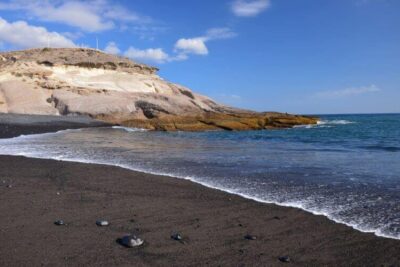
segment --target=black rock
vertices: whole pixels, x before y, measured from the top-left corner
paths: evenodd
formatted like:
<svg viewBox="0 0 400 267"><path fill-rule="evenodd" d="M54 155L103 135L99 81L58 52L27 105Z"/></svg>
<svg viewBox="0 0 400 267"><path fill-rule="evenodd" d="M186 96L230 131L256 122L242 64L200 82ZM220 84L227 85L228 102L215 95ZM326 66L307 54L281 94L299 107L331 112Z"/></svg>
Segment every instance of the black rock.
<svg viewBox="0 0 400 267"><path fill-rule="evenodd" d="M286 263L291 261L289 256L282 256L278 258L280 260L278 261L285 262Z"/></svg>
<svg viewBox="0 0 400 267"><path fill-rule="evenodd" d="M275 215L274 219L279 220L280 220L280 217L276 216Z"/></svg>
<svg viewBox="0 0 400 267"><path fill-rule="evenodd" d="M64 226L65 224L66 223L62 220L58 220L54 222L55 225L60 226Z"/></svg>
<svg viewBox="0 0 400 267"><path fill-rule="evenodd" d="M248 234L244 236L245 239L250 240L256 240L257 239L256 236L255 236Z"/></svg>
<svg viewBox="0 0 400 267"><path fill-rule="evenodd" d="M171 239L173 239L177 241L181 241L182 240L182 236L178 233L174 233L176 234L171 235Z"/></svg>

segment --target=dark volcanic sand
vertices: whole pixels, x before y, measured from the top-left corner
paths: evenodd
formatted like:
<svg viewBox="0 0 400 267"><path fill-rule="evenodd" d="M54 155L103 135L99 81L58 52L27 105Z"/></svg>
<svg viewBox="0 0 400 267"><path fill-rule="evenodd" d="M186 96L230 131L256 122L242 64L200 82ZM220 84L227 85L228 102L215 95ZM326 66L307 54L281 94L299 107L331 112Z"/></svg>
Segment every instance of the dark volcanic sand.
<svg viewBox="0 0 400 267"><path fill-rule="evenodd" d="M0 113L0 138L9 138L21 135L33 134L38 133L55 132L60 130L69 129L75 129L80 128L109 126L111 125L100 121L93 120L88 117L80 116L55 116L33 115L4 114Z"/></svg>
<svg viewBox="0 0 400 267"><path fill-rule="evenodd" d="M41 265L58 266L80 266L84 265L101 266L123 265L128 266L156 265L161 266L303 266L400 266L400 241L377 237L372 234L361 233L341 224L337 224L321 216L316 216L298 209L260 203L201 186L188 181L136 172L116 167L7 156L0 156L0 266L37 266ZM145 245L139 248L124 248L115 241L127 233L134 233L145 239ZM106 219L112 224L108 227L99 227L94 223L99 219ZM182 243L169 238L177 231L185 238ZM289 255L291 263L280 263L278 257ZM52 223L59 219L64 220L68 226L57 226ZM245 240L246 233L256 236L256 240ZM37 128L38 133L44 129Z"/></svg>

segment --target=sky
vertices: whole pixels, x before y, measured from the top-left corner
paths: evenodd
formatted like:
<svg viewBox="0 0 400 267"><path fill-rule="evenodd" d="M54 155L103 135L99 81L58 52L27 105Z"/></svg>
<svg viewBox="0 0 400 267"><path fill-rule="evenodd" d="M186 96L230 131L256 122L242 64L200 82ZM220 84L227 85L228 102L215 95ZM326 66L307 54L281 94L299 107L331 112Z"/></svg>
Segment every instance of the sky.
<svg viewBox="0 0 400 267"><path fill-rule="evenodd" d="M199 93L210 96L221 103L259 111L277 111L308 114L359 113L400 113L400 1L396 0L192 0L121 0L117 1L103 0L72 1L67 0L0 0L0 51L18 50L35 47L96 47L107 52L121 55L160 68L160 76L167 80L184 85Z"/></svg>

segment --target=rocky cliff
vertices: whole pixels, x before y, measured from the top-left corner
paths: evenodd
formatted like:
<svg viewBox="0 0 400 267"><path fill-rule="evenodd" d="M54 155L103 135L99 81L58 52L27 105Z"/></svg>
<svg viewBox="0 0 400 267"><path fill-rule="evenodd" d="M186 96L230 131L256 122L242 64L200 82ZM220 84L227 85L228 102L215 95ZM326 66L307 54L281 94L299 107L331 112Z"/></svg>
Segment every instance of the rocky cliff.
<svg viewBox="0 0 400 267"><path fill-rule="evenodd" d="M158 69L121 57L107 54L91 49L72 48L68 49L53 49L46 48L21 51L0 53L0 113L60 115L87 115L104 121L131 127L140 127L155 130L186 130L193 131L223 129L228 130L247 130L286 127L290 127L300 124L313 124L317 122L316 118L278 113L259 113L237 109L216 103L212 99L195 93L183 86L166 81L157 75Z"/></svg>

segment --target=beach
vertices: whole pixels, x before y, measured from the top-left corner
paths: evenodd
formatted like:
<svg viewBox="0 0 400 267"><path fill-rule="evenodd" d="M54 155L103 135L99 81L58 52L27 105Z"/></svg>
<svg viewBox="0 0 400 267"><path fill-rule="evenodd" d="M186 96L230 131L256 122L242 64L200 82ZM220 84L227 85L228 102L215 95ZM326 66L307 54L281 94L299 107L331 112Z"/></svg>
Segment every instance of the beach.
<svg viewBox="0 0 400 267"><path fill-rule="evenodd" d="M0 266L87 266L276 266L288 265L297 266L400 266L400 244L398 240L378 237L371 233L362 233L342 224L335 223L323 216L317 216L299 209L261 203L200 185L186 180L137 172L117 167L11 156L0 156L0 254ZM130 232L145 240L144 245L136 248L125 248L116 241ZM48 132L54 129L51 123L30 123L30 133ZM95 221L103 218L111 223L108 227L97 227ZM180 241L172 240L170 236L178 233L184 238ZM65 220L66 226L53 225L55 220ZM279 257L289 256L290 262L281 262ZM62 127L70 128L67 122ZM244 237L249 234L254 240ZM20 135L15 129L13 135Z"/></svg>

